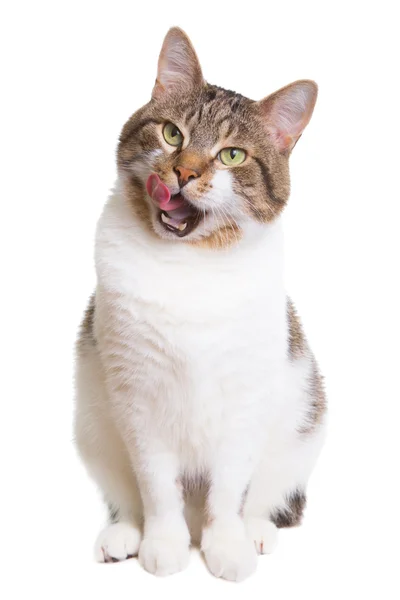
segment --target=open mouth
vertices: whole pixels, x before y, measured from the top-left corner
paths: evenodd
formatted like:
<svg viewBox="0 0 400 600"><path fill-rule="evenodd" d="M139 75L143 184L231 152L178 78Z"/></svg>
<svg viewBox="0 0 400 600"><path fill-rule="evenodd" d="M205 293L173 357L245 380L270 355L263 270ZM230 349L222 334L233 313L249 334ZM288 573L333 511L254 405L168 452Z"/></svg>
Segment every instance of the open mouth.
<svg viewBox="0 0 400 600"><path fill-rule="evenodd" d="M168 231L173 233L178 237L184 237L194 230L203 219L205 214L184 198L181 192L171 196L169 188L163 183L157 174L152 173L147 180L146 187L148 193L159 210L158 217L160 224Z"/></svg>
<svg viewBox="0 0 400 600"><path fill-rule="evenodd" d="M160 210L159 215L159 221L166 230L171 232L180 237L184 237L193 231L204 218L204 213L198 210L179 193L171 197L171 206L178 204L180 205L176 208L167 210Z"/></svg>

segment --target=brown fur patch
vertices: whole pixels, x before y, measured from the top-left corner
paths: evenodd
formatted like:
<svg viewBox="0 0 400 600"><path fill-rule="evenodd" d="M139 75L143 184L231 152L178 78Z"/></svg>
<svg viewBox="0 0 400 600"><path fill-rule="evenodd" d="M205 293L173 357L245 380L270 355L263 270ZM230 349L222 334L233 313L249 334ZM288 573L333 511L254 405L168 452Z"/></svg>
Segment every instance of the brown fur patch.
<svg viewBox="0 0 400 600"><path fill-rule="evenodd" d="M298 489L288 495L286 502L286 506L273 511L270 516L271 521L279 528L285 528L297 526L301 524L306 503L306 496L304 491Z"/></svg>
<svg viewBox="0 0 400 600"><path fill-rule="evenodd" d="M326 413L327 405L323 378L319 371L318 366L314 357L312 360L312 372L308 384L308 390L310 398L309 409L306 418L306 424L300 429L300 433L303 434L308 435L314 432L317 427L321 424Z"/></svg>
<svg viewBox="0 0 400 600"><path fill-rule="evenodd" d="M307 343L301 322L295 308L293 303L290 298L287 298L287 312L289 335L289 355L292 360L306 355L308 348Z"/></svg>
<svg viewBox="0 0 400 600"><path fill-rule="evenodd" d="M86 309L81 323L77 341L77 348L78 352L84 351L88 346L92 346L96 344L96 341L94 335L94 326L95 304L95 293L90 298L89 303Z"/></svg>
<svg viewBox="0 0 400 600"><path fill-rule="evenodd" d="M210 478L208 473L197 473L199 474L189 476L185 473L181 478L183 489L183 495L185 502L192 502L194 498L203 513L204 510L203 520L203 524L205 527L210 526L215 517L211 514L207 500L210 488Z"/></svg>
<svg viewBox="0 0 400 600"><path fill-rule="evenodd" d="M153 228L149 205L147 203L145 199L145 190L140 180L134 176L125 177L124 182L124 191L127 198L135 213L138 217L143 225L147 230L151 230L156 235Z"/></svg>
<svg viewBox="0 0 400 600"><path fill-rule="evenodd" d="M302 434L312 434L321 422L326 412L327 406L326 398L322 376L319 371L318 365L308 345L300 319L290 298L287 299L288 332L288 349L290 360L296 360L307 356L311 361L311 375L305 385L309 396L309 408L305 418L306 424L298 432Z"/></svg>
<svg viewBox="0 0 400 600"><path fill-rule="evenodd" d="M190 242L193 246L216 250L227 248L237 243L241 239L242 235L241 229L235 224L232 224L213 231L209 236Z"/></svg>
<svg viewBox="0 0 400 600"><path fill-rule="evenodd" d="M189 476L185 474L180 478L182 486L183 491L183 495L186 501L190 497L201 497L205 499L209 493L210 485L209 475L206 473L200 473L194 476Z"/></svg>

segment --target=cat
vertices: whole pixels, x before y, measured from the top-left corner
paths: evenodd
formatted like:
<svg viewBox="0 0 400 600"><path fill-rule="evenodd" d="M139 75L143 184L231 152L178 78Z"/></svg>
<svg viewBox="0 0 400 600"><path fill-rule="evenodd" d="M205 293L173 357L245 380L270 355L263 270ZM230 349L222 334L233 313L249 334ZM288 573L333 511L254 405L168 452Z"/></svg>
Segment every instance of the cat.
<svg viewBox="0 0 400 600"><path fill-rule="evenodd" d="M322 378L283 280L283 248L281 215L289 196L289 155L312 115L317 95L316 83L301 79L258 102L205 82L192 42L180 28L172 28L166 35L159 58L157 77L150 102L136 112L123 127L117 152L118 180L98 223L95 248L97 286L84 317L77 344L75 438L79 453L88 471L101 490L109 509L110 521L94 545L97 560L111 562L138 555L142 567L157 575L169 575L187 567L191 542L199 543L209 569L217 577L240 582L256 570L257 555L271 553L277 542L277 528L299 525L306 501L306 486L325 439L326 403Z"/></svg>

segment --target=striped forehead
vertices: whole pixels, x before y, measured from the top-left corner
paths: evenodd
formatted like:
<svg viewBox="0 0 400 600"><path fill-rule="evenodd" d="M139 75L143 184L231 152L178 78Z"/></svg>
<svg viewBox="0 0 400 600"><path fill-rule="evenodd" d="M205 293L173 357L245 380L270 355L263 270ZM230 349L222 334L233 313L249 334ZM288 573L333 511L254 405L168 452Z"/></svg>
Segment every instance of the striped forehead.
<svg viewBox="0 0 400 600"><path fill-rule="evenodd" d="M188 130L190 134L190 143L196 145L208 145L213 146L218 140L239 134L240 129L243 133L243 114L250 102L247 98L230 91L215 87L209 87L199 98L195 105L192 104L186 109L184 118L185 126Z"/></svg>

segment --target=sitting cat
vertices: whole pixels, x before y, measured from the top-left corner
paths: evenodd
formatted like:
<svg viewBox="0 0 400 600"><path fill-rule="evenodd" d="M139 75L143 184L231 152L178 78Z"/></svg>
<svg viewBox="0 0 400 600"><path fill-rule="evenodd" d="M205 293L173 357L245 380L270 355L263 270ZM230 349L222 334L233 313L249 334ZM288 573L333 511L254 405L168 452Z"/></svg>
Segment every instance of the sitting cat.
<svg viewBox="0 0 400 600"><path fill-rule="evenodd" d="M160 54L157 77L150 102L134 114L122 129L118 149L118 181L98 224L96 242L97 286L84 318L77 346L75 437L79 451L89 473L103 492L110 511L110 524L101 533L95 546L98 561L122 560L137 553L144 568L160 576L176 572L188 565L190 541L199 541L210 571L218 577L240 581L256 570L257 555L271 552L276 544L277 529L300 523L306 499L306 486L324 440L326 406L322 380L293 305L286 295L283 279L283 248L281 215L289 196L289 155L311 117L317 96L317 85L310 80L298 81L257 102L205 82L195 51L186 35L176 27L168 32Z"/></svg>

